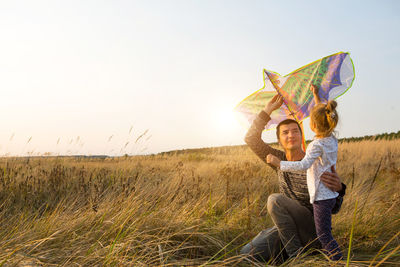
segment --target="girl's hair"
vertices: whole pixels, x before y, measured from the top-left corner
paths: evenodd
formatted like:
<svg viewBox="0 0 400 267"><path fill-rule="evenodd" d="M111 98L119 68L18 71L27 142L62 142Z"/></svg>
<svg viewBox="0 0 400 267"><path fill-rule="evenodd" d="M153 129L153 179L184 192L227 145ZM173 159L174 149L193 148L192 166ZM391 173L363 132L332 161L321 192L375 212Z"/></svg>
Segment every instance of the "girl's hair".
<svg viewBox="0 0 400 267"><path fill-rule="evenodd" d="M327 104L319 104L314 107L311 112L311 120L315 125L316 130L318 136L322 137L326 137L330 135L334 130L338 123L339 118L336 110L337 102L333 100L329 100Z"/></svg>

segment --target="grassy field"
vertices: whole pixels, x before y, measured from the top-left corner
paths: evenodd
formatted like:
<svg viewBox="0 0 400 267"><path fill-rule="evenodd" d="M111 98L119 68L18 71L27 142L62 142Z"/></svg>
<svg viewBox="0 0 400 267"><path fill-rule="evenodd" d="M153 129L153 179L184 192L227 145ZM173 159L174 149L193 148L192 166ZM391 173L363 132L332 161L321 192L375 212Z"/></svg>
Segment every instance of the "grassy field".
<svg viewBox="0 0 400 267"><path fill-rule="evenodd" d="M196 265L241 266L265 266L237 254L238 250L261 230L273 225L266 211L266 203L269 193L278 192L277 176L246 147L223 147L146 156L98 159L84 158L0 158L0 266L163 266ZM348 188L341 212L333 217L333 233L346 256L348 252L354 213L355 217L350 256L350 266L399 265L400 257L400 139L343 143L339 147L337 170ZM319 266L336 265L320 255L303 256L288 262L289 266ZM346 264L346 259L338 265Z"/></svg>

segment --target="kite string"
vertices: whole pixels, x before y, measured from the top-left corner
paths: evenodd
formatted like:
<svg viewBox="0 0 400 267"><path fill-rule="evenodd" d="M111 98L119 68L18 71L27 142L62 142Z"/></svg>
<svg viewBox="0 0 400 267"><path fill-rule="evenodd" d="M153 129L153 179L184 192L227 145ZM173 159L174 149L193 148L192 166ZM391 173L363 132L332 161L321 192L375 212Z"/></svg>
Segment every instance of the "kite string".
<svg viewBox="0 0 400 267"><path fill-rule="evenodd" d="M291 116L297 121L298 121L298 120L295 115L295 113L294 113L286 102L285 98L283 96L277 88L281 89L279 88L281 87L279 87L274 83L273 79L271 79L270 75L266 71L269 80L270 80L275 90L278 94L279 95L282 97L283 102L288 110L289 110Z"/></svg>
<svg viewBox="0 0 400 267"><path fill-rule="evenodd" d="M299 124L301 129L302 137L302 147L304 152L306 151L306 147L305 136L304 131L303 122L302 120Z"/></svg>

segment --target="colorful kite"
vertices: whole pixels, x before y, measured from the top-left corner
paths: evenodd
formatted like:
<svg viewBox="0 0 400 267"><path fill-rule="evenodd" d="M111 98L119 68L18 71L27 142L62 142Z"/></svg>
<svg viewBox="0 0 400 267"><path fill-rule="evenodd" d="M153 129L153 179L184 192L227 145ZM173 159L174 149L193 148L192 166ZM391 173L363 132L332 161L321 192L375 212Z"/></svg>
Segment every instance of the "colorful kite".
<svg viewBox="0 0 400 267"><path fill-rule="evenodd" d="M348 53L340 52L315 61L285 76L263 69L264 83L264 87L249 96L239 103L235 109L241 115L241 119L251 124L257 115L265 106L272 97L278 93L283 97L284 102L282 106L271 114L271 121L266 125L266 129L270 129L276 126L281 121L288 118L294 119L300 123L309 116L312 108L315 104L312 93L309 86L313 84L319 88L319 95L322 101L335 99L345 93L352 85L354 78L354 67L351 59Z"/></svg>

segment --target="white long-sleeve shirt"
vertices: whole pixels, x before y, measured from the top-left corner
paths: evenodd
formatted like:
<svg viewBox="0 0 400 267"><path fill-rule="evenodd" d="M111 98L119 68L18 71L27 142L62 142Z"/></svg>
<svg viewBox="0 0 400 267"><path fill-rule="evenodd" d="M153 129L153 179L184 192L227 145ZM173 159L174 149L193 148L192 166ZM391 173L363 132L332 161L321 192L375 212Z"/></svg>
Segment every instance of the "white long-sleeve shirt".
<svg viewBox="0 0 400 267"><path fill-rule="evenodd" d="M311 204L315 201L336 198L339 194L331 190L322 183L320 181L320 176L326 171L330 170L331 166L335 165L337 160L338 142L336 138L332 135L324 138L316 138L308 145L305 157L300 161L281 161L280 168L283 171L292 171L307 170L307 183Z"/></svg>

